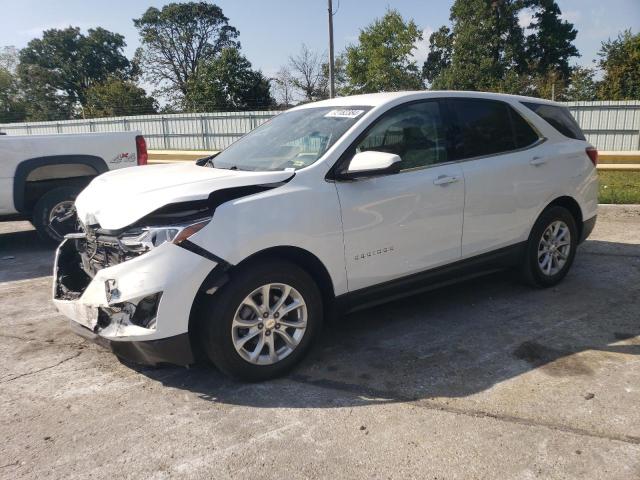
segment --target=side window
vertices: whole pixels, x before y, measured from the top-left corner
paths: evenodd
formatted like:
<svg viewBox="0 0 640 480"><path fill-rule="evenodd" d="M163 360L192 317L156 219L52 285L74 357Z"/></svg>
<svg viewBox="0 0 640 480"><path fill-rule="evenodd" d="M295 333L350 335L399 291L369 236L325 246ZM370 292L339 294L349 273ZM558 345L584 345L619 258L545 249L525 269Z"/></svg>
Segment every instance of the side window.
<svg viewBox="0 0 640 480"><path fill-rule="evenodd" d="M577 123L567 108L559 106L553 105L530 102L521 102L528 108L544 119L548 123L563 135L569 138L580 140L585 140L585 137Z"/></svg>
<svg viewBox="0 0 640 480"><path fill-rule="evenodd" d="M524 148L529 146L538 141L540 138L536 132L520 114L512 108L509 107L515 138L517 148Z"/></svg>
<svg viewBox="0 0 640 480"><path fill-rule="evenodd" d="M449 99L454 116L453 141L456 159L461 159L507 152L516 148L508 107L506 103L480 99Z"/></svg>
<svg viewBox="0 0 640 480"><path fill-rule="evenodd" d="M426 166L447 161L446 134L440 110L440 104L436 101L428 101L415 103L400 107L382 116L364 138L356 147L356 152L368 151L372 150L391 153L399 155L402 160L401 166L402 170Z"/></svg>

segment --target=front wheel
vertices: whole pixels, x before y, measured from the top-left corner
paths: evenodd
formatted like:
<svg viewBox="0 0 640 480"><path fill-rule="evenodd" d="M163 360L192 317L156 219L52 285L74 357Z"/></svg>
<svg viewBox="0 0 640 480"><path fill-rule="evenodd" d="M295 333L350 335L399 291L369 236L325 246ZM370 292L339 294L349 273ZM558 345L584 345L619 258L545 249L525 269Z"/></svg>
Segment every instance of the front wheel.
<svg viewBox="0 0 640 480"><path fill-rule="evenodd" d="M320 330L323 315L321 296L316 284L306 272L296 265L286 261L273 260L247 265L232 273L230 281L212 297L206 300L201 311L201 327L203 331L204 348L210 360L224 373L243 380L259 381L280 376L289 370L301 360Z"/></svg>
<svg viewBox="0 0 640 480"><path fill-rule="evenodd" d="M556 285L566 276L573 262L577 248L578 232L575 219L567 209L558 206L554 206L544 210L533 227L528 241L526 254L523 264L523 275L526 282L536 287L548 287Z"/></svg>

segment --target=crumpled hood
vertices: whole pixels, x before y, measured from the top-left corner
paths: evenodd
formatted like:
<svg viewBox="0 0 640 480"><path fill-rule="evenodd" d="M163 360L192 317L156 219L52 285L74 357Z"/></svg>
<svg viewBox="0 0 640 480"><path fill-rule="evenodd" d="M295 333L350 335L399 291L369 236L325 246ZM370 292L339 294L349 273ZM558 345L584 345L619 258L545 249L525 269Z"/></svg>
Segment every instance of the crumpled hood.
<svg viewBox="0 0 640 480"><path fill-rule="evenodd" d="M209 168L190 164L179 164L151 165L121 169L108 172L95 178L76 198L76 209L80 220L86 224L99 223L102 228L113 230L120 229L132 224L146 215L164 206L172 203L206 199L213 191L229 188L283 182L295 174L291 171L254 172Z"/></svg>

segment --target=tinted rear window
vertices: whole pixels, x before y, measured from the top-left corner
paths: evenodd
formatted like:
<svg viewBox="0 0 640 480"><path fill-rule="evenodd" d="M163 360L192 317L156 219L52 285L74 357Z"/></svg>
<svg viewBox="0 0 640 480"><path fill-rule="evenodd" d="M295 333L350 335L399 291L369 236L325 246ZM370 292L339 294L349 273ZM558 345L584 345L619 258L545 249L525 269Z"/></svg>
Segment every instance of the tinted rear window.
<svg viewBox="0 0 640 480"><path fill-rule="evenodd" d="M495 154L516 149L508 106L504 102L476 99L451 99L450 104L456 120L453 135L453 140L456 158L460 159Z"/></svg>
<svg viewBox="0 0 640 480"><path fill-rule="evenodd" d="M559 106L529 102L521 102L528 108L544 119L548 123L556 129L560 133L569 138L580 140L585 140L585 137L577 123L567 108Z"/></svg>

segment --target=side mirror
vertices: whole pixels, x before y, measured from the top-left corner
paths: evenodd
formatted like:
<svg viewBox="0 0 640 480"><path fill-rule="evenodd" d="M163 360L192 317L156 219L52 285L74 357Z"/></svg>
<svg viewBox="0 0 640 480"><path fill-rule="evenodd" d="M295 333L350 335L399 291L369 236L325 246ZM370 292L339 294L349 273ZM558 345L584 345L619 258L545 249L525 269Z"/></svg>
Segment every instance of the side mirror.
<svg viewBox="0 0 640 480"><path fill-rule="evenodd" d="M350 162L346 170L339 177L342 179L352 179L368 177L398 173L400 170L400 165L401 159L399 155L383 152L373 151L357 152Z"/></svg>

